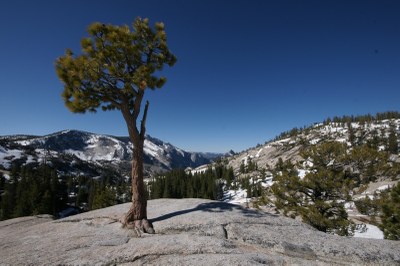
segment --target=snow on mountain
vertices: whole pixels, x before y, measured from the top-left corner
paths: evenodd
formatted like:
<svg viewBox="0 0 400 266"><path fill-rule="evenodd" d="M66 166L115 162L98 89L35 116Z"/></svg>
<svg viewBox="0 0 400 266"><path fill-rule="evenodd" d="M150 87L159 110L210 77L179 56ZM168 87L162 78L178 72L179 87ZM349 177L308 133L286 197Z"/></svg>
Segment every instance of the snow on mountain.
<svg viewBox="0 0 400 266"><path fill-rule="evenodd" d="M7 169L8 168L9 168L11 164L11 160L16 159L20 159L22 155L23 152L21 150L13 149L8 150L0 146L0 166L2 166Z"/></svg>
<svg viewBox="0 0 400 266"><path fill-rule="evenodd" d="M4 136L0 137L0 168L9 169L13 163L25 164L32 163L41 163L47 158L55 158L63 156L64 162L68 157L71 162L80 162L89 163L95 165L113 165L117 168L124 164L125 166L120 168L129 168L133 146L127 137L117 137L74 130L66 130L43 136L30 136L26 135ZM146 136L144 147L144 156L145 168L147 172L161 171L176 168L196 167L200 165L210 163L210 159L200 153L190 153L150 136Z"/></svg>
<svg viewBox="0 0 400 266"><path fill-rule="evenodd" d="M273 184L272 177L269 172L280 160L285 161L289 160L295 165L299 177L302 179L313 169L313 162L308 159L304 159L299 155L303 149L322 143L336 141L346 144L348 153L356 146L364 144L373 145L379 151L389 150L389 136L394 130L398 143L400 136L400 119L387 119L383 120L373 119L367 122L353 122L349 123L341 122L329 122L321 123L302 129L297 129L284 133L276 139L237 154L234 154L223 159L227 167L233 167L236 180L249 178L250 183L257 184L259 181L263 187L268 187ZM354 201L355 200L366 197L373 198L375 194L387 189L393 186L399 182L398 180L391 180L382 176L382 178L366 185L367 190L359 194L352 195ZM257 199L248 198L247 190L239 186L235 189L225 190L223 200L230 203L251 206L251 201ZM355 237L364 238L372 238L383 239L383 233L379 228L371 224L366 223L362 230L356 230ZM359 223L365 223L366 219L366 215L361 215L356 208L352 200L345 204L349 217ZM240 169L244 166L248 166L250 162L257 165L257 171L243 173ZM400 162L400 154L392 154L389 158L389 162ZM192 170L193 174L209 167L205 165ZM335 163L332 159L327 165ZM264 181L259 177L264 176ZM268 209L272 206L264 206Z"/></svg>
<svg viewBox="0 0 400 266"><path fill-rule="evenodd" d="M398 132L397 136L400 137L400 119L386 119L384 120L376 120L366 123L355 122L347 123L331 122L327 124L319 123L302 130L298 130L294 133L289 132L276 140L267 142L263 145L258 146L228 157L229 165L238 173L241 163L247 164L249 158L260 167L264 168L269 166L274 167L279 159L286 160L290 160L294 163L298 162L301 158L299 154L302 147L309 145L315 145L319 143L330 141L336 141L344 143L351 149L350 130L353 131L354 137L357 141L362 142L370 141L379 136L388 138L391 126ZM382 150L388 149L387 143L380 143L377 149ZM351 129L348 126L351 125Z"/></svg>

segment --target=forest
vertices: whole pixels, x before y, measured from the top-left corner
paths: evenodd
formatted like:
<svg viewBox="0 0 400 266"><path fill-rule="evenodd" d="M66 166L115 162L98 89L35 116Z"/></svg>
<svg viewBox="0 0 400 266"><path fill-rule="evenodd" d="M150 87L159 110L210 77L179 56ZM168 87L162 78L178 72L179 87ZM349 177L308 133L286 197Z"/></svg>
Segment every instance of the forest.
<svg viewBox="0 0 400 266"><path fill-rule="evenodd" d="M62 211L69 208L73 208L76 213L102 208L120 203L128 202L130 198L128 182L122 178L111 174L105 174L95 178L84 176L59 176L55 168L44 164L37 166L29 165L21 166L15 165L10 172L10 178L6 179L4 175L0 172L0 220L2 220L24 216L43 214L48 214L53 215L56 219L60 216Z"/></svg>

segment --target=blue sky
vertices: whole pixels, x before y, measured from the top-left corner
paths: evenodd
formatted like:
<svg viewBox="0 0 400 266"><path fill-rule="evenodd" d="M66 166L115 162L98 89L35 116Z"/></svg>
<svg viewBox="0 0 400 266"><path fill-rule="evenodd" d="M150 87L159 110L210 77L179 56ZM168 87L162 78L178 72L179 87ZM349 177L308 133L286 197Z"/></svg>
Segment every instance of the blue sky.
<svg viewBox="0 0 400 266"><path fill-rule="evenodd" d="M169 46L179 60L174 67L163 71L169 80L161 90L149 91L146 96L150 103L147 127L147 133L187 150L224 152L230 149L238 151L263 143L284 131L321 121L331 116L366 114L399 109L400 86L400 1L392 0L362 1L340 0L314 1L208 0L178 1L101 1L26 1L0 1L0 135L24 133L42 135L65 129L75 129L114 135L128 135L122 116L118 111L81 114L69 113L60 96L63 88L54 71L54 61L69 47L75 52L80 51L80 39L86 36L86 27L96 21L120 25L129 24L138 16L149 18L151 22L161 21L165 23Z"/></svg>

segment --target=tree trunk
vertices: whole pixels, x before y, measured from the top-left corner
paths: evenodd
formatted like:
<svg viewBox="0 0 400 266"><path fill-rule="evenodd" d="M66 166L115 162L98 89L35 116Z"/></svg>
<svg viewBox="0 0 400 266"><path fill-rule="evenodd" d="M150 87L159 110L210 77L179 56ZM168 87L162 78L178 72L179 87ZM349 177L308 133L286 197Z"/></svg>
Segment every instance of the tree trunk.
<svg viewBox="0 0 400 266"><path fill-rule="evenodd" d="M146 192L144 184L143 151L145 136L145 125L148 107L148 103L147 101L144 113L143 119L141 123L141 129L140 134L137 129L132 127L132 124L128 123L128 129L131 141L134 147L133 153L131 178L132 190L132 204L122 221L123 226L134 229L140 234L140 231L153 234L154 230L152 224L147 219L147 201Z"/></svg>
<svg viewBox="0 0 400 266"><path fill-rule="evenodd" d="M131 175L132 187L132 205L131 210L133 210L132 219L135 220L141 220L147 218L147 210L146 212L147 202L143 179L143 156L141 152L135 151L133 156L132 163L132 171Z"/></svg>
<svg viewBox="0 0 400 266"><path fill-rule="evenodd" d="M135 148L133 153L131 178L132 184L132 204L129 210L124 217L123 226L130 228L139 230L148 233L155 233L152 225L147 219L147 201L146 192L143 179L144 178L143 169L143 147L144 139L136 143Z"/></svg>

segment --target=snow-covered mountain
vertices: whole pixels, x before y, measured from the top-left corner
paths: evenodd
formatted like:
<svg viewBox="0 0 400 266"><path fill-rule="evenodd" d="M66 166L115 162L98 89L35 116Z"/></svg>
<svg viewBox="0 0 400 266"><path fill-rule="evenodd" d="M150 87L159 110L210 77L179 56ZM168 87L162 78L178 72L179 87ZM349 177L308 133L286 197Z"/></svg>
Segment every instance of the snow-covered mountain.
<svg viewBox="0 0 400 266"><path fill-rule="evenodd" d="M318 123L312 126L301 129L296 128L282 134L274 140L266 142L264 145L259 145L242 152L226 158L235 171L238 172L241 164L244 163L246 166L249 160L258 165L259 168L267 168L275 166L280 158L284 161L289 160L293 163L297 163L301 159L300 152L304 148L325 142L334 141L345 143L350 150L356 144L364 144L368 143L377 147L378 150L388 150L388 140L391 129L396 133L398 143L400 139L400 119L374 119L367 122L332 122Z"/></svg>
<svg viewBox="0 0 400 266"><path fill-rule="evenodd" d="M129 170L133 147L128 137L119 137L97 134L74 130L63 131L43 136L17 135L0 137L0 167L9 171L13 164L45 163L61 164L62 167L56 167L61 171L67 172L71 170L79 173L80 172L86 173L85 169L90 169L95 172L95 168L110 167L123 170L121 172L126 174ZM205 154L185 151L170 144L146 135L144 146L144 152L145 170L149 173L179 168L194 167L209 163L218 155ZM68 169L67 165L75 167Z"/></svg>
<svg viewBox="0 0 400 266"><path fill-rule="evenodd" d="M384 234L378 227L374 217L361 212L356 206L355 202L366 198L373 199L383 191L393 188L400 180L399 164L400 160L399 146L400 134L400 120L397 114L396 118L382 119L375 117L367 117L368 119L353 118L330 120L300 129L294 129L283 133L275 139L264 144L225 158L221 161L228 167L233 167L236 180L247 180L255 188L260 187L268 191L264 195L268 200L247 196L250 190L242 186L235 186L225 190L223 200L227 202L248 206L254 203L258 206L270 212L277 211L274 203L275 197L269 188L276 182L275 177L283 174L274 167L282 164L278 162L290 161L302 181L308 173L315 171L312 159L303 156L311 149L335 142L343 143L344 149L342 155L347 155L346 160L339 163L354 177L358 176L362 181L360 186L354 187L344 205L349 219L359 226L355 232L355 237L374 238L383 239ZM327 168L335 164L336 156L326 163ZM195 172L207 168L207 165L191 170ZM370 177L366 174L365 169L373 169ZM260 201L267 205L260 206ZM363 150L359 147L367 147Z"/></svg>

